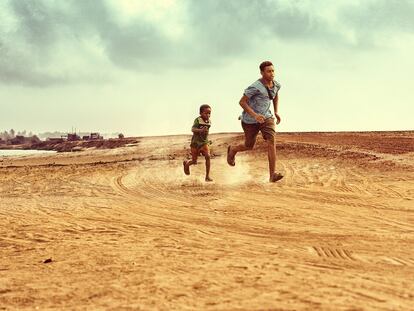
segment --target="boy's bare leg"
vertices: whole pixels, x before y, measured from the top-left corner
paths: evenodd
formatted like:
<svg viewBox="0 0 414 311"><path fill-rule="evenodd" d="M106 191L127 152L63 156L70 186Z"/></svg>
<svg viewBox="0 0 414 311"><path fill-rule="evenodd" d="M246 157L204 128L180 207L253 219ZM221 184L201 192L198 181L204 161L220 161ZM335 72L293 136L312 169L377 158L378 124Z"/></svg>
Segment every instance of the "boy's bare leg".
<svg viewBox="0 0 414 311"><path fill-rule="evenodd" d="M210 156L208 153L205 157L206 167L206 174L205 181L213 181L210 177Z"/></svg>
<svg viewBox="0 0 414 311"><path fill-rule="evenodd" d="M194 159L186 161L187 166L189 167L189 166L197 164L199 162L196 160L192 160Z"/></svg>
<svg viewBox="0 0 414 311"><path fill-rule="evenodd" d="M195 157L193 156L191 160L187 161L186 160L183 162L184 168L184 172L188 175L190 175L190 171L189 167L192 165L197 164L197 157Z"/></svg>

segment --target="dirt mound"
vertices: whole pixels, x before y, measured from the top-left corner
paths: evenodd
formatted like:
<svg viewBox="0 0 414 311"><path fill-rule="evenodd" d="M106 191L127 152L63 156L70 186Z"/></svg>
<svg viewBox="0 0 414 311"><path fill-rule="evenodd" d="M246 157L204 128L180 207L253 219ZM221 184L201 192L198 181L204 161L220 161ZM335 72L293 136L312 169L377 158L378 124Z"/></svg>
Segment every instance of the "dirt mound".
<svg viewBox="0 0 414 311"><path fill-rule="evenodd" d="M62 152L81 151L89 148L102 149L112 149L122 147L131 144L137 144L138 140L135 138L124 138L122 139L109 139L82 141L65 141L61 142L51 141L44 141L26 146L25 145L25 149L42 150L53 150L58 152Z"/></svg>
<svg viewBox="0 0 414 311"><path fill-rule="evenodd" d="M414 131L399 131L395 132L333 132L329 133L323 132L301 133L282 133L277 136L281 141L286 142L291 141L299 143L309 143L330 146L339 146L343 148L354 148L366 151L371 151L379 153L398 154L402 154L414 152Z"/></svg>

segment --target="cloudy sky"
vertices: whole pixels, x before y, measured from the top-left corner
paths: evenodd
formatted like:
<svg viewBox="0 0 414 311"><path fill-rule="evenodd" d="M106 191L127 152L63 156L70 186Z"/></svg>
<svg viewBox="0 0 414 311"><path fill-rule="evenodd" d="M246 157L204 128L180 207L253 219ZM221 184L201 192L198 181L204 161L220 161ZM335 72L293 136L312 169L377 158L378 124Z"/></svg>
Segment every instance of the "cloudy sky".
<svg viewBox="0 0 414 311"><path fill-rule="evenodd" d="M212 105L213 132L242 131L237 118L241 111L238 102L245 88L259 77L259 62L270 59L275 65L277 80L281 83L279 112L282 118L278 131L395 130L414 129L414 96L412 86L414 67L414 0L308 0L204 0L0 0L0 130L16 129L37 132L61 130L65 131L75 127L81 131L122 132L128 135L156 135L188 133L202 103L208 103Z"/></svg>

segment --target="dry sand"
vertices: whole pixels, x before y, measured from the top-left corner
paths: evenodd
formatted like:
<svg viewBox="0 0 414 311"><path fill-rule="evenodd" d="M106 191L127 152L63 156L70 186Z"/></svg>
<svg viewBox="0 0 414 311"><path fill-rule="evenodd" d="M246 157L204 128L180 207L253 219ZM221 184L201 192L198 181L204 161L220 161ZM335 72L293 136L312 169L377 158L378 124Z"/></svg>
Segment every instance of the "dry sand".
<svg viewBox="0 0 414 311"><path fill-rule="evenodd" d="M286 177L276 184L267 183L267 161L263 141L259 140L256 151L238 155L234 169L225 163L226 144L243 141L240 134L213 134L212 184L203 183L204 161L192 168L192 176L184 176L181 163L188 150L189 136L139 138L139 145L111 150L92 150L84 152L0 160L0 310L66 309L71 310L376 310L414 310L414 132L388 132L384 133L311 133L278 135L278 168Z"/></svg>

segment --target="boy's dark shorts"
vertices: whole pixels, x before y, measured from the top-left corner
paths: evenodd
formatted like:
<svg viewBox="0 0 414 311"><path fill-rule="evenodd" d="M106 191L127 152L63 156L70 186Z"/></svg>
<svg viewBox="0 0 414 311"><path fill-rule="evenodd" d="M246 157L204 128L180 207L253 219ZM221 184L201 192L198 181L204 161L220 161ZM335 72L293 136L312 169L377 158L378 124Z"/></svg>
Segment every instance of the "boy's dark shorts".
<svg viewBox="0 0 414 311"><path fill-rule="evenodd" d="M261 132L263 137L266 141L275 141L275 137L276 133L275 128L275 122L274 118L267 118L264 123L247 124L247 123L242 122L242 127L244 131L245 135L245 146L248 148L253 148L254 144L255 144L258 133Z"/></svg>
<svg viewBox="0 0 414 311"><path fill-rule="evenodd" d="M200 154L204 156L208 156L210 153L209 147L208 144L205 144L199 147L195 146L191 146L191 152L192 158L193 160L197 160L197 159Z"/></svg>

